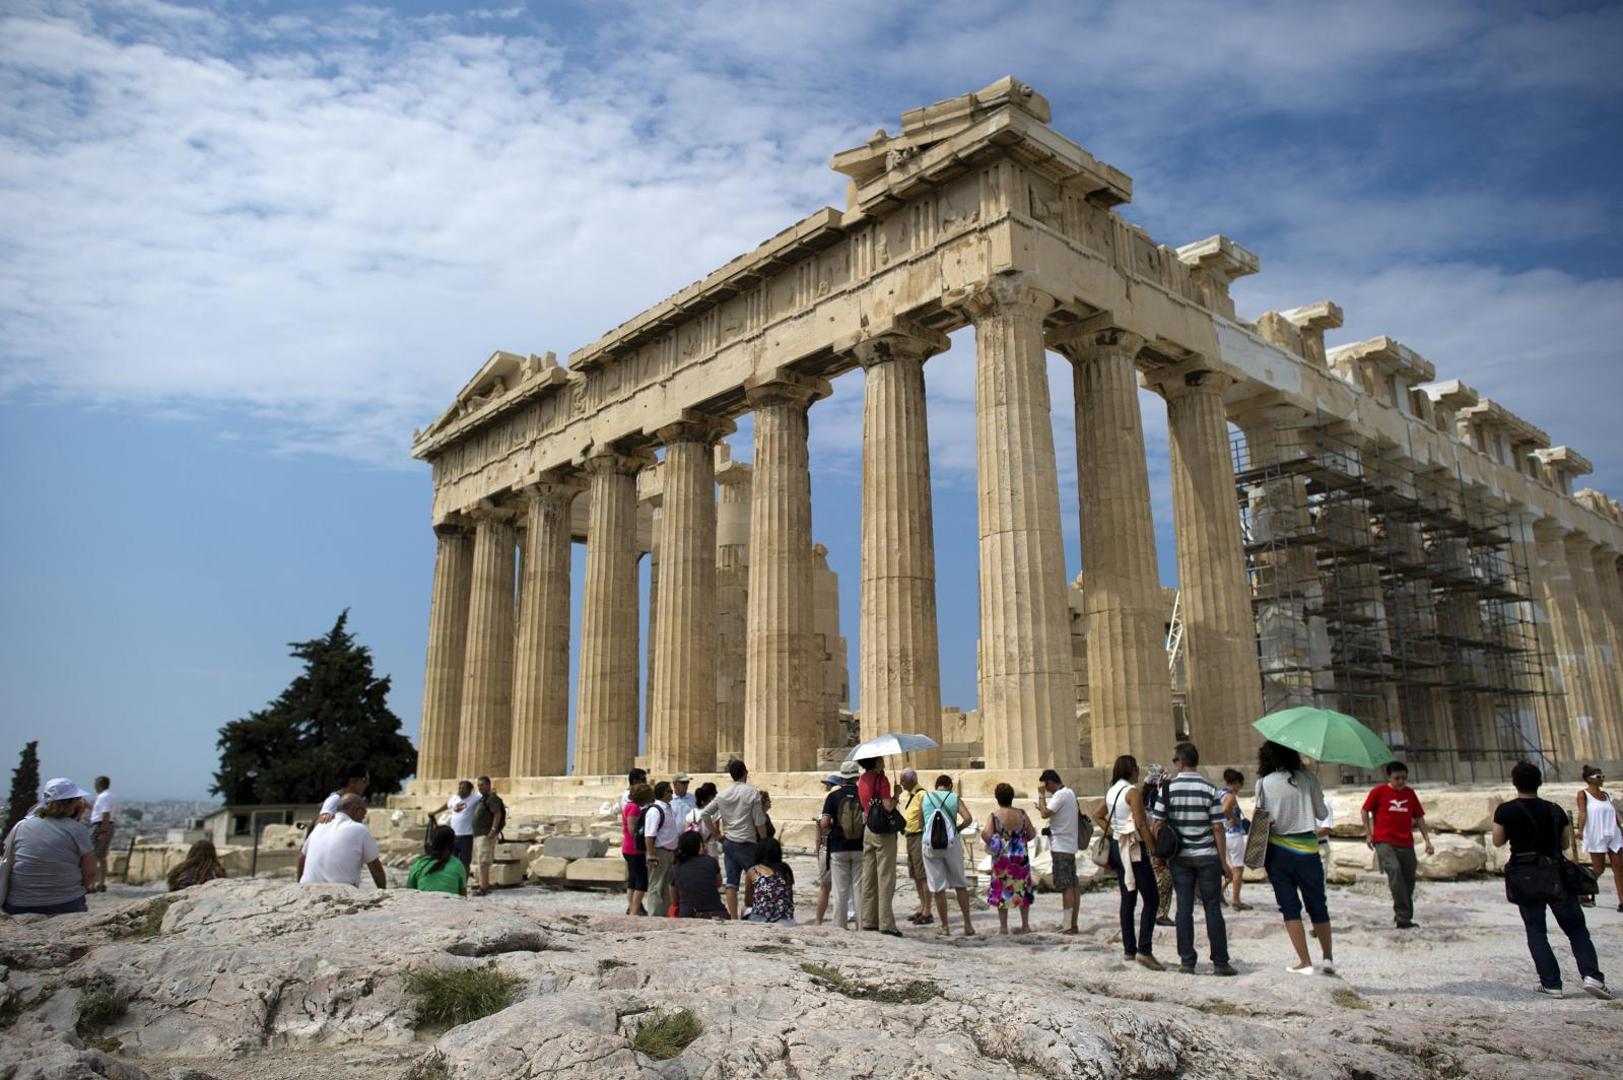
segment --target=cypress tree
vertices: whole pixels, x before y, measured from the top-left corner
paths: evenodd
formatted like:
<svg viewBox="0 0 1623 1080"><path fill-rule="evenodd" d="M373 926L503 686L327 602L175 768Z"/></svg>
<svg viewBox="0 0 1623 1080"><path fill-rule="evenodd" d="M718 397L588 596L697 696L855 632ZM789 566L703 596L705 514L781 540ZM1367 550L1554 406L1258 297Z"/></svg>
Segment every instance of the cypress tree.
<svg viewBox="0 0 1623 1080"><path fill-rule="evenodd" d="M6 819L5 829L9 830L11 826L22 819L37 802L41 785L37 747L37 741L29 741L21 751L19 763L13 772Z"/></svg>

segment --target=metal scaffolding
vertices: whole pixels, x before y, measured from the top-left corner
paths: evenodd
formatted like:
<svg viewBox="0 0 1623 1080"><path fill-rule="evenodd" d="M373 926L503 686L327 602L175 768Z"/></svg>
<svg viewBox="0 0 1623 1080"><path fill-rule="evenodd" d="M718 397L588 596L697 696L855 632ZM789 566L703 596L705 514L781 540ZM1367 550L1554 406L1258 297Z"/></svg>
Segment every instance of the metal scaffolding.
<svg viewBox="0 0 1623 1080"><path fill-rule="evenodd" d="M1536 704L1547 691L1534 614L1528 546L1519 542L1507 507L1454 473L1417 470L1410 464L1368 453L1323 418L1273 429L1273 445L1252 450L1238 434L1230 445L1256 621L1265 711L1311 703L1357 716L1429 777L1457 780L1460 762L1502 764L1524 758L1554 764L1539 731Z"/></svg>

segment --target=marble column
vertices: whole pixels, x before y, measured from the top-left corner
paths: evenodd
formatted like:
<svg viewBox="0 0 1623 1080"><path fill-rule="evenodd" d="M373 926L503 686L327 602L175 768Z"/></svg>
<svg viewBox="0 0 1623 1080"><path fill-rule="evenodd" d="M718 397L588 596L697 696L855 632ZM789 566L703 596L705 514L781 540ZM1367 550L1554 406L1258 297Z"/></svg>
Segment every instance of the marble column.
<svg viewBox="0 0 1623 1080"><path fill-rule="evenodd" d="M1598 750L1598 709L1595 698L1595 687L1590 675L1581 619L1564 540L1567 530L1551 519L1539 521L1536 530L1539 578L1547 612L1550 618L1551 636L1565 691L1571 753L1574 757L1589 760L1595 758Z"/></svg>
<svg viewBox="0 0 1623 1080"><path fill-rule="evenodd" d="M1067 591L1044 337L1044 319L1054 305L1053 298L1026 285L1018 275L999 275L969 297L965 306L976 331L976 436L979 555L980 659L978 678L987 767L997 769L1054 767L1063 774L1080 766L1080 737L1074 697Z"/></svg>
<svg viewBox="0 0 1623 1080"><path fill-rule="evenodd" d="M643 691L646 696L645 715L652 717L659 650L654 647L660 600L660 563L662 536L662 494L657 494L646 500L650 509L650 526L648 560L647 629L646 671ZM657 474L662 473L662 466L654 466L653 471Z"/></svg>
<svg viewBox="0 0 1623 1080"><path fill-rule="evenodd" d="M1094 765L1107 768L1119 754L1134 754L1141 759L1168 752L1176 740L1165 640L1165 614L1161 596L1135 362L1144 339L1123 330L1108 327L1071 330L1051 341L1073 364L1084 596L1088 627L1089 686ZM1205 751L1207 761L1226 760Z"/></svg>
<svg viewBox="0 0 1623 1080"><path fill-rule="evenodd" d="M1250 723L1263 714L1255 627L1238 510L1235 499L1228 428L1222 395L1233 379L1201 370L1158 387L1167 399L1172 487L1186 659L1186 707L1192 738L1200 747L1204 761L1237 763L1249 759L1257 740Z"/></svg>
<svg viewBox="0 0 1623 1080"><path fill-rule="evenodd" d="M695 414L658 430L667 452L661 468L662 502L659 520L662 593L650 644L652 688L647 750L651 770L663 776L680 771L707 772L714 770L716 755L716 525L714 444L733 428L730 422Z"/></svg>
<svg viewBox="0 0 1623 1080"><path fill-rule="evenodd" d="M1591 551L1591 562L1607 636L1606 665L1603 670L1619 700L1623 701L1623 658L1623 585L1618 576L1618 552L1604 545L1596 545ZM1611 758L1615 759L1623 757L1623 724L1616 724L1612 730Z"/></svg>
<svg viewBox="0 0 1623 1080"><path fill-rule="evenodd" d="M1619 756L1615 733L1618 729L1623 708L1618 700L1615 660L1611 651L1610 630L1594 567L1593 553L1595 545L1588 536L1573 531L1564 538L1568 564L1571 575L1588 668L1592 681L1596 712L1595 755L1609 760Z"/></svg>
<svg viewBox="0 0 1623 1080"><path fill-rule="evenodd" d="M710 768L721 768L729 758L743 756L747 653L747 620L749 523L753 468L747 463L732 461L725 443L716 447L717 515L716 574L717 582L716 762Z"/></svg>
<svg viewBox="0 0 1623 1080"><path fill-rule="evenodd" d="M468 618L473 562L473 539L469 530L459 524L448 523L436 526L436 555L431 604L422 714L416 775L423 780L448 780L457 774Z"/></svg>
<svg viewBox="0 0 1623 1080"><path fill-rule="evenodd" d="M515 608L515 572L516 534L509 510L488 509L475 512L475 532L458 757L458 778L469 779L482 775L505 778L509 773Z"/></svg>
<svg viewBox="0 0 1623 1080"><path fill-rule="evenodd" d="M1536 646L1540 680L1535 688L1543 690L1535 699L1541 745L1545 754L1559 762L1570 762L1574 756L1564 677L1555 644L1548 595L1543 587L1546 570L1540 562L1535 530L1537 515L1525 510L1512 518L1513 557L1528 569L1528 595L1526 613L1532 629L1532 644Z"/></svg>
<svg viewBox="0 0 1623 1080"><path fill-rule="evenodd" d="M571 506L582 485L573 476L553 475L525 489L525 545L521 576L518 628L514 664L513 722L510 768L513 777L564 775L568 767L569 658L571 619Z"/></svg>
<svg viewBox="0 0 1623 1080"><path fill-rule="evenodd" d="M927 419L923 365L926 358L951 346L946 336L921 329L915 332L888 334L855 346L855 352L865 371L863 442L859 671L861 734L865 740L887 732L920 733L941 741L941 718L933 524ZM915 766L935 767L940 754L931 752L915 755Z"/></svg>
<svg viewBox="0 0 1623 1080"><path fill-rule="evenodd" d="M590 500L578 687L574 773L580 775L624 774L637 754L639 701L638 610L637 472L652 460L645 454L625 454L606 448L585 460Z"/></svg>
<svg viewBox="0 0 1623 1080"><path fill-rule="evenodd" d="M747 385L746 398L754 413L755 452L750 521L744 759L754 773L810 770L815 768L817 680L811 639L814 623L810 478L807 446L809 405L829 392L826 381L786 373Z"/></svg>

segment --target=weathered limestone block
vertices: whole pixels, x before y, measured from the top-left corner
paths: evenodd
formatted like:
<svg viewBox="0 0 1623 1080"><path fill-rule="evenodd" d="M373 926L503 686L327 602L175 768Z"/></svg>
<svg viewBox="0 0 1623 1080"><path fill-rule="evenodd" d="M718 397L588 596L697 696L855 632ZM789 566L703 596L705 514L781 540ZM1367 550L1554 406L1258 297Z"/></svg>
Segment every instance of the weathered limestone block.
<svg viewBox="0 0 1623 1080"><path fill-rule="evenodd" d="M525 879L526 867L522 864L513 862L503 863L497 862L491 867L489 873L489 879L492 885L501 886L512 886L521 885Z"/></svg>
<svg viewBox="0 0 1623 1080"><path fill-rule="evenodd" d="M297 849L302 846L306 834L304 829L294 825L267 825L262 831L260 837L260 851L282 849Z"/></svg>
<svg viewBox="0 0 1623 1080"><path fill-rule="evenodd" d="M1494 811L1506 799L1505 795L1488 792L1431 792L1421 789L1420 794L1426 813L1426 822L1430 830L1461 833L1485 833L1491 830Z"/></svg>
<svg viewBox="0 0 1623 1080"><path fill-rule="evenodd" d="M543 844L543 853L549 857L570 860L599 858L607 853L609 845L606 839L593 836L551 836Z"/></svg>
<svg viewBox="0 0 1623 1080"><path fill-rule="evenodd" d="M1333 842L1331 848L1331 862L1329 880L1335 883L1350 883L1361 875L1378 869L1374 852L1360 841L1356 842Z"/></svg>
<svg viewBox="0 0 1623 1080"><path fill-rule="evenodd" d="M612 857L598 858L581 858L570 862L564 877L569 884L584 887L600 887L625 888L626 864L623 858L617 855Z"/></svg>
<svg viewBox="0 0 1623 1080"><path fill-rule="evenodd" d="M1425 880L1453 880L1465 875L1482 872L1486 863L1485 851L1479 837L1448 833L1433 836L1434 854L1427 856L1422 847L1417 848L1418 876Z"/></svg>
<svg viewBox="0 0 1623 1080"><path fill-rule="evenodd" d="M570 860L542 855L538 855L530 859L528 865L528 877L533 880L553 881L565 879Z"/></svg>
<svg viewBox="0 0 1623 1080"><path fill-rule="evenodd" d="M493 854L496 862L517 862L522 861L528 857L530 845L521 843L504 841L496 844Z"/></svg>

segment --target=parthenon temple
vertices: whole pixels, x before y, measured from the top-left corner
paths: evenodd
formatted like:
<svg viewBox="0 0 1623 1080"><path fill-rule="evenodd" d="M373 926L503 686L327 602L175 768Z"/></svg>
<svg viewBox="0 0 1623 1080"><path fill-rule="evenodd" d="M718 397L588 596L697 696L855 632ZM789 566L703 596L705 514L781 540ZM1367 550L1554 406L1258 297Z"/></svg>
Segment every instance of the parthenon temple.
<svg viewBox="0 0 1623 1080"><path fill-rule="evenodd" d="M1120 753L1160 756L1186 731L1209 762L1238 763L1255 752L1251 720L1289 704L1319 704L1357 715L1424 772L1490 770L1524 757L1555 766L1622 758L1623 508L1581 483L1591 464L1506 407L1437 372L1412 346L1385 336L1327 349L1343 311L1327 299L1246 319L1236 314L1230 283L1259 270L1258 256L1224 235L1167 247L1114 212L1132 196L1132 181L1053 129L1047 99L1006 77L983 90L903 113L900 129L832 157L847 182L845 209L821 209L566 357L495 353L412 447L432 468L436 551L418 773L424 783L481 774L509 778L622 774L637 757L644 713L650 769L712 773L733 754L765 774L815 770L822 749L884 731L925 733L943 743L936 759L994 770L1106 766ZM978 702L942 716L926 389L928 361L973 327L979 590ZM834 585L813 535L807 413L842 375L863 385L857 728L851 727ZM1166 401L1179 582L1175 594L1160 583L1139 388ZM1079 506L1062 506L1046 369L1050 350L1073 367ZM586 544L578 656L571 657L572 544ZM1067 580L1061 520L1079 514L1083 579ZM753 461L733 462L723 441L742 415L753 417ZM650 610L646 671L639 658L640 609ZM651 595L638 595L646 555Z"/></svg>

